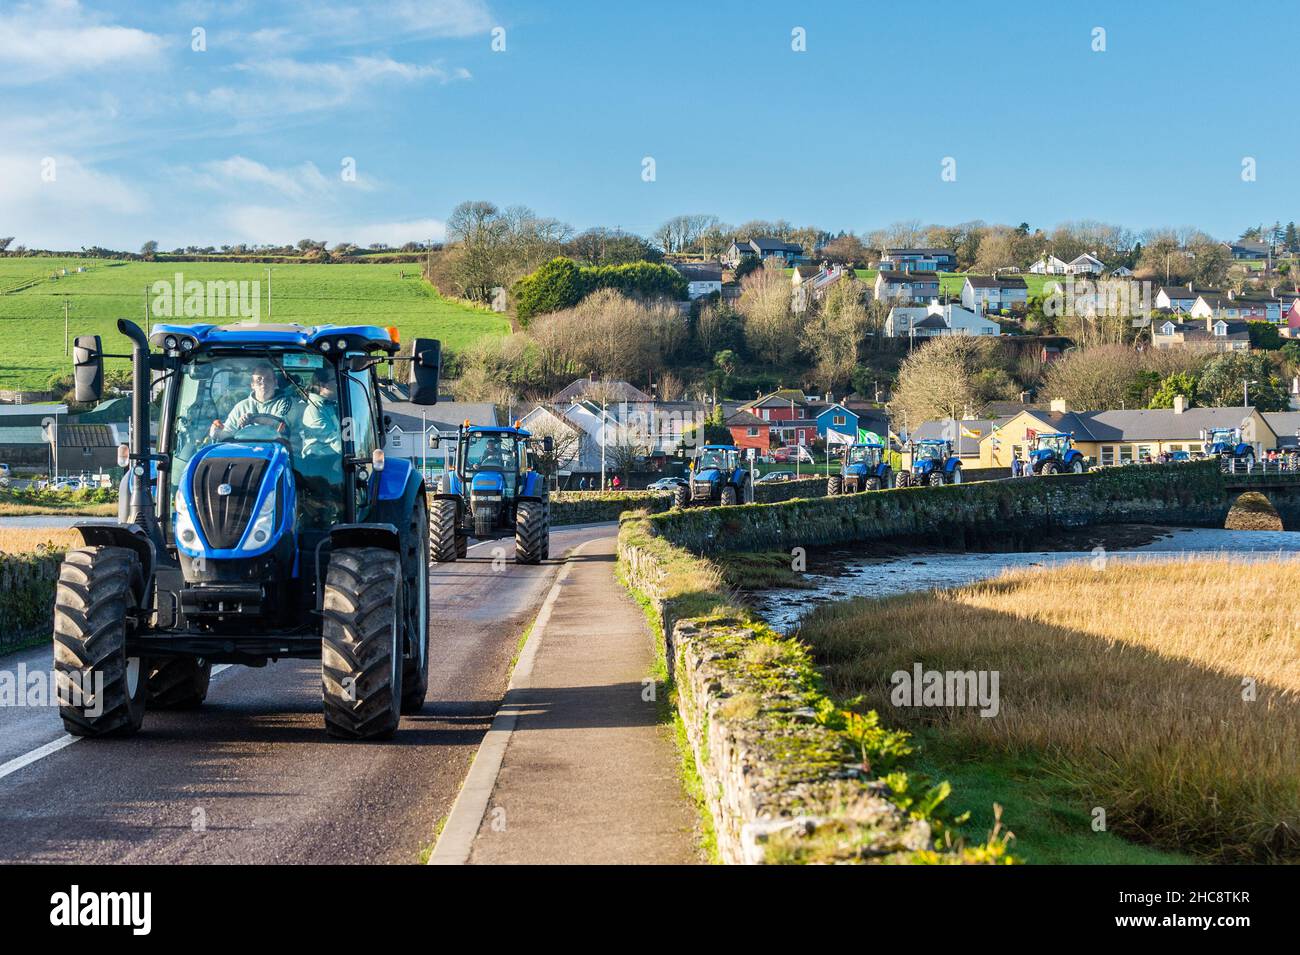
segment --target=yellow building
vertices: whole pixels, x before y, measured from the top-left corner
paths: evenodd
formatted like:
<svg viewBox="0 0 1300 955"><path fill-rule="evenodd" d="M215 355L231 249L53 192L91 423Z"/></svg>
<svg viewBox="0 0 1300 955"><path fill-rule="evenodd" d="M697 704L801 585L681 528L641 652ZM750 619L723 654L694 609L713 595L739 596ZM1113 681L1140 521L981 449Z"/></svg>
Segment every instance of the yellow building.
<svg viewBox="0 0 1300 955"><path fill-rule="evenodd" d="M1186 408L1180 397L1174 409L1156 409L1073 412L1059 399L1052 401L1050 410L1022 411L1004 422L979 442L979 467L1009 468L1015 456L1027 461L1036 434L1063 432L1073 436L1075 446L1097 467L1154 460L1163 452L1185 451L1195 453L1202 451L1204 431L1215 428L1241 428L1243 441L1254 446L1257 457L1278 447L1278 438L1264 416L1254 408Z"/></svg>

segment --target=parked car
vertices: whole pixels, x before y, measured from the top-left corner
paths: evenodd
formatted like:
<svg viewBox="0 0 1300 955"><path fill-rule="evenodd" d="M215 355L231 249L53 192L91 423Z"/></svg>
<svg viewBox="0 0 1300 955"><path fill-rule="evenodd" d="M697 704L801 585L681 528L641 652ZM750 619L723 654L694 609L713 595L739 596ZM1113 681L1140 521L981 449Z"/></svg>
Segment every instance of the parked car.
<svg viewBox="0 0 1300 955"><path fill-rule="evenodd" d="M790 463L794 461L799 460L812 463L813 459L811 454L805 447L797 445L792 445L779 448L774 451L772 455L773 462L782 463Z"/></svg>
<svg viewBox="0 0 1300 955"><path fill-rule="evenodd" d="M770 472L756 479L755 483L776 483L795 480L797 475L794 472L786 470L779 470Z"/></svg>
<svg viewBox="0 0 1300 955"><path fill-rule="evenodd" d="M657 480L647 485L647 490L662 491L671 491L678 487L689 487L688 481L680 477L666 477Z"/></svg>
<svg viewBox="0 0 1300 955"><path fill-rule="evenodd" d="M1187 462L1192 460L1191 454L1187 451L1178 451L1169 452L1169 462Z"/></svg>
<svg viewBox="0 0 1300 955"><path fill-rule="evenodd" d="M82 490L85 486L80 478L76 477L70 477L57 480L48 485L50 490L64 492L69 492Z"/></svg>

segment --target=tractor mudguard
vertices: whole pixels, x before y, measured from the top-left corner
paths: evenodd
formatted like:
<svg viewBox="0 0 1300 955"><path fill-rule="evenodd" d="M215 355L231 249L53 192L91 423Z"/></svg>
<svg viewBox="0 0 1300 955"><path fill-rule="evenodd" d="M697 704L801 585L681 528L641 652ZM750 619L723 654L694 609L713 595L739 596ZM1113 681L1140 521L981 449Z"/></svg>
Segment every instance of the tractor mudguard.
<svg viewBox="0 0 1300 955"><path fill-rule="evenodd" d="M156 562L156 552L154 544L140 526L129 523L83 523L73 524L72 530L80 536L85 546L111 546L127 548L135 552L140 561L145 585L145 595L152 591L153 578Z"/></svg>
<svg viewBox="0 0 1300 955"><path fill-rule="evenodd" d="M959 465L958 459L954 457L955 458L950 458L945 462L944 467L945 472L950 473Z"/></svg>
<svg viewBox="0 0 1300 955"><path fill-rule="evenodd" d="M401 499L408 491L408 478L413 470L411 462L401 457L386 461L384 468L379 474L378 497L379 501L389 501Z"/></svg>
<svg viewBox="0 0 1300 955"><path fill-rule="evenodd" d="M427 492L421 474L407 463L407 467L398 471L402 474L402 484L385 496L382 475L386 475L393 464L389 463L381 474L381 480L379 500L374 511L375 520L380 523L389 524L395 527L405 526L407 518L419 497Z"/></svg>
<svg viewBox="0 0 1300 955"><path fill-rule="evenodd" d="M464 483L459 475L454 471L449 471L444 473L435 492L435 497L461 499L465 493Z"/></svg>
<svg viewBox="0 0 1300 955"><path fill-rule="evenodd" d="M545 490L542 477L538 472L530 471L525 473L518 492L518 498L526 498L541 499Z"/></svg>
<svg viewBox="0 0 1300 955"><path fill-rule="evenodd" d="M329 538L331 549L355 547L377 547L394 551L400 551L400 535L396 525L389 523L370 523L340 524L330 529Z"/></svg>

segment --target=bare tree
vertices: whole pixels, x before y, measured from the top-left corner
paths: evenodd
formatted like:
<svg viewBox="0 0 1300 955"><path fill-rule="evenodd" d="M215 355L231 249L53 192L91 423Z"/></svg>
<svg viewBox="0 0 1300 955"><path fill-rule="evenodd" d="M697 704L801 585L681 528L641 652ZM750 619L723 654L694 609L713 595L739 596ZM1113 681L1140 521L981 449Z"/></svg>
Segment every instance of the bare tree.
<svg viewBox="0 0 1300 955"><path fill-rule="evenodd" d="M799 320L791 310L791 287L781 268L769 264L742 279L742 291L738 307L744 319L744 331L746 342L752 352L768 363L789 362L800 348Z"/></svg>

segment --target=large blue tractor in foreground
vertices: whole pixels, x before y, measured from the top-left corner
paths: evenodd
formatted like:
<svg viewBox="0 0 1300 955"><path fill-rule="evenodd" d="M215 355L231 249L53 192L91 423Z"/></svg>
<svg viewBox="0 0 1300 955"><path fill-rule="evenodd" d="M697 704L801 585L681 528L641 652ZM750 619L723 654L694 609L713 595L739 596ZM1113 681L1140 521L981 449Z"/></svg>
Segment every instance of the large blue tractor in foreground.
<svg viewBox="0 0 1300 955"><path fill-rule="evenodd" d="M1212 428L1201 433L1204 453L1207 457L1217 457L1223 460L1233 462L1241 461L1247 468L1254 464L1255 454L1253 446L1244 441L1240 428Z"/></svg>
<svg viewBox="0 0 1300 955"><path fill-rule="evenodd" d="M891 481L891 469L884 459L885 447L878 443L855 443L847 448L839 474L828 477L827 494L832 495L889 488Z"/></svg>
<svg viewBox="0 0 1300 955"><path fill-rule="evenodd" d="M117 329L133 343L130 357L133 365L131 443L119 448L119 462L130 471L124 521L75 525L83 544L68 551L60 570L54 609L54 654L61 716L68 733L90 737L129 735L140 728L147 707L190 708L204 702L214 662L259 666L283 658L320 659L325 729L335 736L365 740L392 735L402 715L422 708L428 684L428 537L425 486L407 459L386 460L383 406L374 367L383 362L410 361L412 402L435 404L441 351L438 341L415 339L411 357L399 357L398 331L371 326L157 325L150 338L133 322L120 319ZM99 336L81 336L75 348L76 399L86 403L101 398L104 353ZM151 392L157 396L157 446L150 447Z"/></svg>
<svg viewBox="0 0 1300 955"><path fill-rule="evenodd" d="M913 443L911 447L911 467L898 474L897 487L904 487L922 485L934 486L961 483L962 478L961 463L954 451L952 442L945 439L923 439Z"/></svg>
<svg viewBox="0 0 1300 955"><path fill-rule="evenodd" d="M470 426L468 420L458 431L456 466L440 479L434 498L430 527L431 550L435 561L448 563L466 555L469 537L484 541L514 534L516 563L535 564L549 557L550 516L549 497L544 476L531 465L537 444L528 431L515 427ZM541 440L542 453L551 454L553 441L549 436ZM436 434L429 441L436 446Z"/></svg>
<svg viewBox="0 0 1300 955"><path fill-rule="evenodd" d="M1034 447L1029 451L1029 466L1033 474L1046 475L1067 472L1080 474L1086 472L1088 466L1086 457L1073 445L1072 435L1065 433L1038 433L1035 439Z"/></svg>
<svg viewBox="0 0 1300 955"><path fill-rule="evenodd" d="M727 506L752 503L754 499L754 482L752 472L747 468L738 448L733 445L704 445L697 450L696 457L692 460L687 484L674 489L674 506L679 508L691 505L708 505Z"/></svg>

